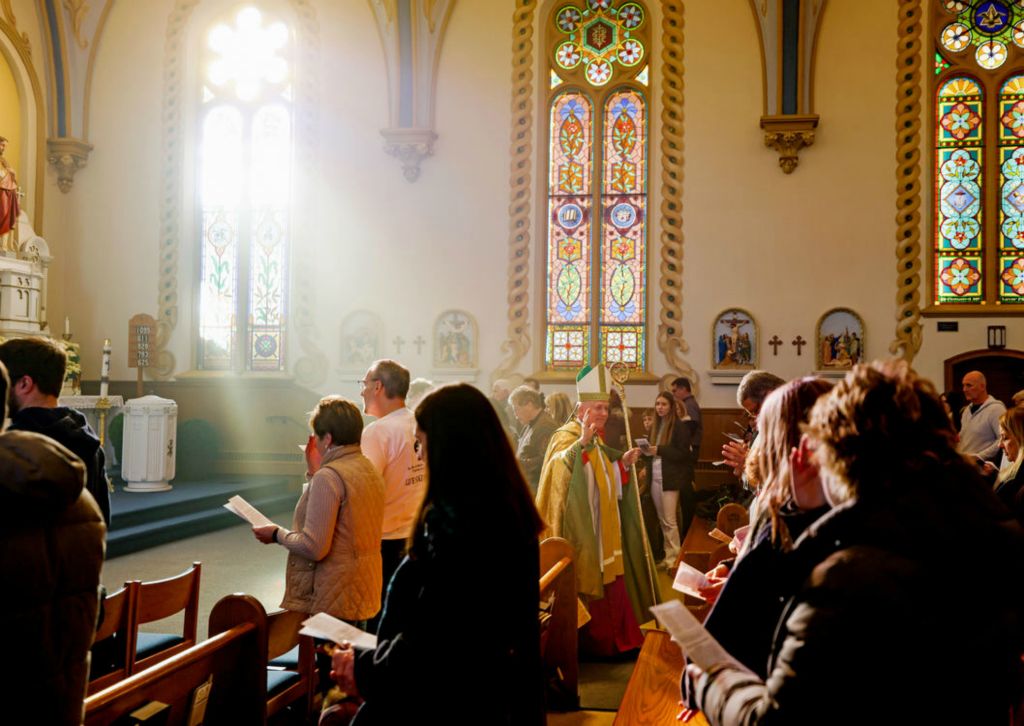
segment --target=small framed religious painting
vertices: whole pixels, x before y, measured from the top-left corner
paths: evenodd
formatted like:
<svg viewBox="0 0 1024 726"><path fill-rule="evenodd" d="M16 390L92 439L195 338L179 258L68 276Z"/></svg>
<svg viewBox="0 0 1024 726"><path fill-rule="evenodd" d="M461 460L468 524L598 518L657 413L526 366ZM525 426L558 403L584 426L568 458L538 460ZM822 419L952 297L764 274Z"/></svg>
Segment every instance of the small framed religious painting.
<svg viewBox="0 0 1024 726"><path fill-rule="evenodd" d="M758 332L756 323L751 313L739 308L730 308L717 315L712 328L712 358L713 368L717 370L748 370L756 368L758 363Z"/></svg>
<svg viewBox="0 0 1024 726"><path fill-rule="evenodd" d="M345 371L363 373L371 363L380 358L380 344L383 328L380 318L375 313L365 310L357 310L345 316L341 328L341 349L340 353L341 369Z"/></svg>
<svg viewBox="0 0 1024 726"><path fill-rule="evenodd" d="M848 370L863 359L865 338L863 321L857 313L847 308L835 308L826 312L818 321L815 338L817 367L820 370Z"/></svg>
<svg viewBox="0 0 1024 726"><path fill-rule="evenodd" d="M434 325L434 345L433 364L435 369L473 369L477 366L478 336L476 320L471 314L463 310L447 310L439 315Z"/></svg>

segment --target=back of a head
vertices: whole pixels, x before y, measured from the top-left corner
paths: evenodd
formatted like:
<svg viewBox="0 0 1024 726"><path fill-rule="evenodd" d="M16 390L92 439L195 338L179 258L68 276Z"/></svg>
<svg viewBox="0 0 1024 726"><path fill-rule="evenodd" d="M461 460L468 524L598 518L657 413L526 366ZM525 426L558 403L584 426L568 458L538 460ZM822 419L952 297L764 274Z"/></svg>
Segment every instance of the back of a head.
<svg viewBox="0 0 1024 726"><path fill-rule="evenodd" d="M752 370L745 374L741 380L737 389L736 399L738 404L742 407L745 400L749 400L757 405L761 405L770 393L784 384L784 380L773 374L762 370Z"/></svg>
<svg viewBox="0 0 1024 726"><path fill-rule="evenodd" d="M832 493L834 501L852 496L863 498L883 493L893 484L913 477L923 469L934 469L936 465L951 465L961 460L955 450L955 434L931 383L917 375L904 360L890 360L856 365L828 395L822 397L812 410L808 430L819 443L818 460L830 474L829 483L838 487Z"/></svg>
<svg viewBox="0 0 1024 726"><path fill-rule="evenodd" d="M567 394L560 392L548 395L545 400L548 412L559 426L565 424L569 419L573 410L573 403Z"/></svg>
<svg viewBox="0 0 1024 726"><path fill-rule="evenodd" d="M343 397L335 395L322 398L310 416L310 424L317 436L321 438L329 432L332 437L332 443L339 446L358 444L363 430L363 420L359 409L354 403Z"/></svg>
<svg viewBox="0 0 1024 726"><path fill-rule="evenodd" d="M790 382L770 392L762 404L758 418L758 436L751 448L746 462L746 472L748 479L759 487L759 496L772 523L773 537L779 530L780 512L792 498L789 455L792 450L800 445L802 430L816 401L831 389L833 384L825 379L813 377L803 377Z"/></svg>
<svg viewBox="0 0 1024 726"><path fill-rule="evenodd" d="M410 372L403 366L392 359L383 359L375 362L372 367L374 376L381 382L386 397L390 399L405 399L408 395L410 384Z"/></svg>
<svg viewBox="0 0 1024 726"><path fill-rule="evenodd" d="M427 495L425 503L461 518L466 526L500 525L503 518L512 517L512 526L531 532L534 537L539 532L540 520L504 429L487 397L476 388L467 384L452 384L439 387L424 398L415 411L417 426L426 436Z"/></svg>
<svg viewBox="0 0 1024 726"><path fill-rule="evenodd" d="M7 369L10 379L14 383L26 376L31 377L39 391L49 396L59 396L63 385L67 360L66 352L59 344L47 338L37 337L14 338L0 344L0 360Z"/></svg>

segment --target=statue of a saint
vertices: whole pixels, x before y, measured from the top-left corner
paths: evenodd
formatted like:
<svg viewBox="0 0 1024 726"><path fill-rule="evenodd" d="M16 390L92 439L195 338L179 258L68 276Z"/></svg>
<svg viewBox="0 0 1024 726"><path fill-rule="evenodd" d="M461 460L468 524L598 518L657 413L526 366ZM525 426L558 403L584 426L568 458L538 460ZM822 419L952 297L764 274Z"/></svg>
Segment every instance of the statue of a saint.
<svg viewBox="0 0 1024 726"><path fill-rule="evenodd" d="M0 135L0 249L3 253L16 255L18 246L17 233L17 228L19 213L19 195L16 175L14 170L3 155L6 149L8 140Z"/></svg>

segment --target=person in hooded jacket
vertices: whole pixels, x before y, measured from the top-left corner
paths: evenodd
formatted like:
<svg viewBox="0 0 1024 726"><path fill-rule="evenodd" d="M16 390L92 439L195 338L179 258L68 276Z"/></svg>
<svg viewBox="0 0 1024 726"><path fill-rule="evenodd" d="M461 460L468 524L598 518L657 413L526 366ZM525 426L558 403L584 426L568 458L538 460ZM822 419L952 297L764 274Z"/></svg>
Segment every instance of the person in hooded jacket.
<svg viewBox="0 0 1024 726"><path fill-rule="evenodd" d="M99 583L104 554L105 527L95 500L84 488L85 472L82 464L72 452L48 438L31 432L5 431L0 437L0 568L5 595L0 601L0 620L5 624L4 643L8 657L0 661L0 702L4 703L2 723L76 726L81 723L89 671L89 656L99 608ZM0 364L0 415L4 415L8 378Z"/></svg>
<svg viewBox="0 0 1024 726"><path fill-rule="evenodd" d="M0 360L7 368L11 383L8 404L11 420L9 429L36 432L55 440L78 456L85 465L87 476L86 487L99 506L106 526L110 525L110 504L109 487L105 469L105 456L98 437L82 413L72 408L59 406L59 398L65 375L67 356L63 348L48 338L28 337L9 340L0 345Z"/></svg>

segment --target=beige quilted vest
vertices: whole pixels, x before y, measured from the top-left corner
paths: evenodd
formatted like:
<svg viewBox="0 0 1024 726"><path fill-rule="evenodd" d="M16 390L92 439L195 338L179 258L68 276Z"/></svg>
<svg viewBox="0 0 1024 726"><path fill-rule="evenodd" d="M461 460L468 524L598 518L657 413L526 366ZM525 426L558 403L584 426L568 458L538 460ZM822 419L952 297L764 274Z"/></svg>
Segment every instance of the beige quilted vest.
<svg viewBox="0 0 1024 726"><path fill-rule="evenodd" d="M289 552L286 571L286 591L282 606L291 610L312 613L323 612L347 620L366 620L377 614L381 607L382 567L380 552L384 501L384 482L369 460L364 457L357 445L343 447L317 474L327 474L329 485L339 491L341 505L328 554L317 563ZM305 520L309 486L295 507L293 530L301 529Z"/></svg>

